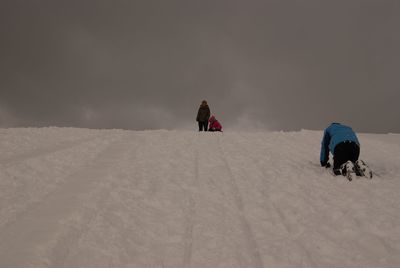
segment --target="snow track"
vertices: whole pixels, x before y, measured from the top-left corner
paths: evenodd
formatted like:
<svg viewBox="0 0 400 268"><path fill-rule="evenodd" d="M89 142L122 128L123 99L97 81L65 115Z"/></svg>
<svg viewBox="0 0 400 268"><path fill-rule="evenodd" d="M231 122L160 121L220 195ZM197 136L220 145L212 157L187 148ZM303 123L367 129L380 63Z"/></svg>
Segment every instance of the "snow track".
<svg viewBox="0 0 400 268"><path fill-rule="evenodd" d="M113 176L112 167L117 165L117 160L116 155L124 151L115 145L105 150L100 154L88 165L77 172L69 176L63 184L57 186L55 190L42 197L42 199L27 207L22 213L18 213L16 220L15 220L4 227L0 235L2 243L0 249L0 258L6 267L43 267L52 262L52 258L57 257L56 263L60 261L60 257L70 250L65 244L71 243L71 237L77 237L76 230L65 228L65 221L67 221L77 213L81 213L79 219L85 219L79 227L86 228L92 216L85 212L80 212L82 204L89 207L95 199L96 201L95 207L104 199L104 190L110 182L109 176ZM42 257L49 253L49 248L52 248L52 254L45 258ZM81 147L85 147L81 142ZM14 254L18 252L18 256Z"/></svg>
<svg viewBox="0 0 400 268"><path fill-rule="evenodd" d="M165 131L147 131L93 130L48 128L44 129L18 129L0 130L2 155L0 161L0 267L97 267L255 267L400 267L400 221L399 176L400 136L361 134L362 156L379 175L372 180L360 179L350 182L342 177L335 177L319 166L319 149L322 133L317 131L257 133L208 133Z"/></svg>

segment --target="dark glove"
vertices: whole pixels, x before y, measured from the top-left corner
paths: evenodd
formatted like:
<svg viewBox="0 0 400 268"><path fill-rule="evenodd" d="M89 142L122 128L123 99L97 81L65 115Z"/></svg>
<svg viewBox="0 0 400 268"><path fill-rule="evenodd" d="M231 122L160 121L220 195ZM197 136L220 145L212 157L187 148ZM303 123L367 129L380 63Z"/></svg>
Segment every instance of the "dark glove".
<svg viewBox="0 0 400 268"><path fill-rule="evenodd" d="M321 162L321 166L324 167L329 168L330 167L330 163L328 162Z"/></svg>
<svg viewBox="0 0 400 268"><path fill-rule="evenodd" d="M326 168L330 168L331 166L331 165L328 161L327 164L325 166Z"/></svg>

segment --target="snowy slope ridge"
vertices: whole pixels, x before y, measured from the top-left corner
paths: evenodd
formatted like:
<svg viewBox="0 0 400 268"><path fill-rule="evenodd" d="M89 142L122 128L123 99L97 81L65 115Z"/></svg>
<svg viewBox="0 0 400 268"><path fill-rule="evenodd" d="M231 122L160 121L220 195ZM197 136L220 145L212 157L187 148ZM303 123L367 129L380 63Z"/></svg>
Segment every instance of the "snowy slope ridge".
<svg viewBox="0 0 400 268"><path fill-rule="evenodd" d="M361 179L349 182L343 177L332 177L329 172L319 166L321 131L232 133L201 133L185 131L143 131L97 130L66 128L29 128L25 129L0 129L0 267L10 268L41 267L231 267L400 267L400 134L383 135L360 134L361 156L377 174L373 180Z"/></svg>

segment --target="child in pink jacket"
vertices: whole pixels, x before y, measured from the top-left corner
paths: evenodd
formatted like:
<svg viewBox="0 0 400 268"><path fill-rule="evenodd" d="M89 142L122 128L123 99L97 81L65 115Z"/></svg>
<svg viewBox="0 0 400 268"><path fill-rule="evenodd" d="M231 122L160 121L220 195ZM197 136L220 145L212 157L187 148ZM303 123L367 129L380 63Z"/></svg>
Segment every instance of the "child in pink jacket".
<svg viewBox="0 0 400 268"><path fill-rule="evenodd" d="M216 119L214 115L209 119L209 131L213 132L214 131L218 131L222 132L222 126Z"/></svg>

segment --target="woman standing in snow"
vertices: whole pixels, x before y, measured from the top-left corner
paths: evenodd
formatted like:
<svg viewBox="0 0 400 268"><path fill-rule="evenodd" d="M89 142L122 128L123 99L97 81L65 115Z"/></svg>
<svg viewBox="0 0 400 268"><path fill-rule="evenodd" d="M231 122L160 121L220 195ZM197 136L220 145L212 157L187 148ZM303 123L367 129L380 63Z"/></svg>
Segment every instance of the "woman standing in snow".
<svg viewBox="0 0 400 268"><path fill-rule="evenodd" d="M199 131L207 131L208 129L208 122L210 115L210 110L206 100L203 100L199 108L197 115L196 120L198 123L199 127Z"/></svg>

